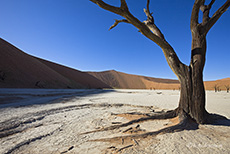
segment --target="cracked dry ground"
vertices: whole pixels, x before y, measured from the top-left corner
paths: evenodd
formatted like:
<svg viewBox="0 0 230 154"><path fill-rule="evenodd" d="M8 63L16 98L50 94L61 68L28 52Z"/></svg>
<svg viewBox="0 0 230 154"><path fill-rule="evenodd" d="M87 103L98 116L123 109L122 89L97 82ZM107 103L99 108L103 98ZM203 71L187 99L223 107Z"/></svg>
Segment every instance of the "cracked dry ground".
<svg viewBox="0 0 230 154"><path fill-rule="evenodd" d="M149 136L145 138L132 138L125 140L121 138L116 140L99 141L98 139L111 138L133 134L138 134L155 131L159 129L175 123L177 119L148 121L136 123L128 126L112 130L95 132L84 134L86 132L97 130L110 126L117 125L145 116L145 114L153 114L157 112L164 112L165 110L144 104L144 97L152 95L149 93L131 93L126 91L115 94L110 93L78 98L53 104L48 104L38 105L16 108L8 108L1 112L2 117L0 124L0 153L15 153L19 154L30 153L36 154L65 153L127 153L230 153L230 147L229 143L230 139L230 130L229 126L200 125L198 130L187 130L154 136ZM131 100L136 96L140 97L135 99L136 101ZM133 113L135 114L124 114L122 113ZM5 115L11 113L12 116ZM138 115L136 113L144 113Z"/></svg>

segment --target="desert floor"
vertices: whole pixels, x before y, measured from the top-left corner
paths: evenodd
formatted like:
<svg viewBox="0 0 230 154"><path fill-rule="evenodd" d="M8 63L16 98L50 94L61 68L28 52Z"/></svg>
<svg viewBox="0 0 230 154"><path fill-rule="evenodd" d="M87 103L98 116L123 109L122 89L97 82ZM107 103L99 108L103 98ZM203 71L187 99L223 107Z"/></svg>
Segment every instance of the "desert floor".
<svg viewBox="0 0 230 154"><path fill-rule="evenodd" d="M174 120L155 120L138 123L117 129L105 131L86 133L87 132L122 123L127 122L132 119L138 118L141 116L131 116L123 113L131 113L135 112L148 113L163 112L177 107L179 98L179 91L161 90L44 90L22 89L0 89L0 153L35 154L46 154L75 153L79 154L116 153L146 153L150 154L157 153L208 153L230 153L230 120L226 120L217 125L198 125L199 129L181 131L172 133L162 134L155 136L148 136L147 138L124 140L116 140L100 141L96 139L110 138L118 136L123 136L132 134L149 132L157 130L171 124ZM230 94L223 91L216 93L211 91L207 91L207 103L206 107L209 112L219 114L224 116L230 119Z"/></svg>

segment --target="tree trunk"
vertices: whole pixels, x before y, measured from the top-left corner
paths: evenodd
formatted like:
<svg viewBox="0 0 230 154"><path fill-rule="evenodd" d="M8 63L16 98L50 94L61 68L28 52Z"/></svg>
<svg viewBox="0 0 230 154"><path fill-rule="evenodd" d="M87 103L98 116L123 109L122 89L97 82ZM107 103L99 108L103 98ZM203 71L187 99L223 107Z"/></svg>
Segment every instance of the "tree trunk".
<svg viewBox="0 0 230 154"><path fill-rule="evenodd" d="M179 116L181 113L185 113L198 123L206 123L207 119L208 113L205 108L205 91L203 79L203 69L205 64L206 46L206 37L202 35L199 35L199 31L194 31L193 35L191 36L193 37L192 44L192 50L191 61L190 66L186 68L184 72L185 72L181 78L179 78L181 86L181 90L179 106Z"/></svg>
<svg viewBox="0 0 230 154"><path fill-rule="evenodd" d="M201 74L196 73L196 70L193 74L192 71L189 71L189 74L185 78L180 80L181 88L180 94L179 109L179 115L184 114L185 114L191 118L198 123L202 124L207 122L207 118L208 114L205 108L205 91L202 78L196 78Z"/></svg>

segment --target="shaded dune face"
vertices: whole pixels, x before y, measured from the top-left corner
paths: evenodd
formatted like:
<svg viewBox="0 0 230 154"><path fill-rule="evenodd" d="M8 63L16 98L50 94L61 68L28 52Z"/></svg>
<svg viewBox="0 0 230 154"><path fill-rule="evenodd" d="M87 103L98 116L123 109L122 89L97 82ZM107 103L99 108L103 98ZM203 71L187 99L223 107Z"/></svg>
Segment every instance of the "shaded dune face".
<svg viewBox="0 0 230 154"><path fill-rule="evenodd" d="M0 38L0 88L109 88L109 86L92 76L87 73L83 72L73 69L57 64L38 58L29 55L7 42Z"/></svg>

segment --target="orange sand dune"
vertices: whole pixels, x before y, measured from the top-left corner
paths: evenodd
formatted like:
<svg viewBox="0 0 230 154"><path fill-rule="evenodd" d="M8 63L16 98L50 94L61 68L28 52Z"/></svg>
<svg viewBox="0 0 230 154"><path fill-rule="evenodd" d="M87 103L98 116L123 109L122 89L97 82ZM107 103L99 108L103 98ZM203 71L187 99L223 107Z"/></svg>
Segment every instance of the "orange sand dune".
<svg viewBox="0 0 230 154"><path fill-rule="evenodd" d="M111 71L97 72L89 72L89 73L102 81L107 84L114 88L125 89L178 89L179 85L179 83L177 80L165 79L156 78L141 76L128 74L120 72L113 70L109 70Z"/></svg>
<svg viewBox="0 0 230 154"><path fill-rule="evenodd" d="M0 38L0 88L109 88L109 86L92 76L86 73L63 66L28 55L19 49L7 42Z"/></svg>
<svg viewBox="0 0 230 154"><path fill-rule="evenodd" d="M89 73L110 86L114 88L123 89L167 89L172 90L181 88L178 80L165 79L148 77L135 75L128 74L120 72L113 70L109 70L111 71L97 72L89 72ZM204 82L206 91L207 90L214 90L214 86L216 85L222 90L226 90L225 86L228 85L230 86L230 78L226 78L224 79L213 81L208 81Z"/></svg>
<svg viewBox="0 0 230 154"><path fill-rule="evenodd" d="M134 75L124 73L113 70L101 72L83 72L64 66L42 59L29 55L7 42L0 38L0 88L107 88L130 89L179 89L180 87L178 80L165 79ZM205 86L206 90L213 90L216 85L219 89L224 90L226 89L225 86L230 85L230 77L225 79L205 82Z"/></svg>
<svg viewBox="0 0 230 154"><path fill-rule="evenodd" d="M205 84L205 88L208 90L214 90L215 85L218 89L222 90L226 90L226 87L224 86L230 86L230 78L226 78L224 79L212 81L207 81L203 84Z"/></svg>

